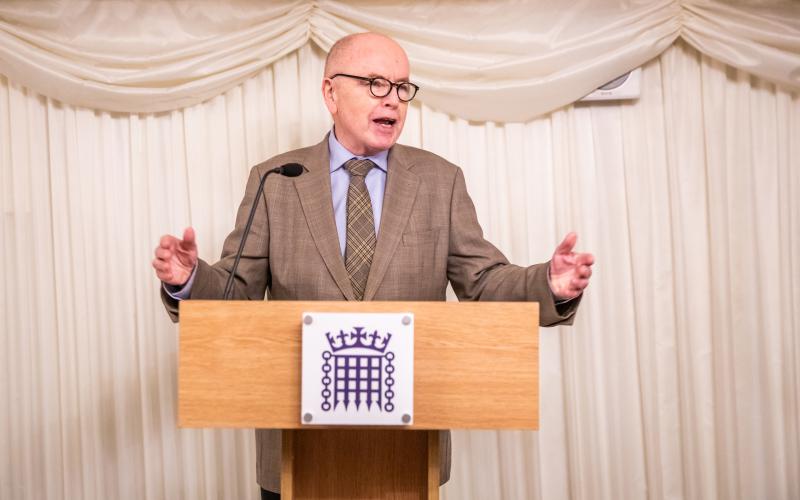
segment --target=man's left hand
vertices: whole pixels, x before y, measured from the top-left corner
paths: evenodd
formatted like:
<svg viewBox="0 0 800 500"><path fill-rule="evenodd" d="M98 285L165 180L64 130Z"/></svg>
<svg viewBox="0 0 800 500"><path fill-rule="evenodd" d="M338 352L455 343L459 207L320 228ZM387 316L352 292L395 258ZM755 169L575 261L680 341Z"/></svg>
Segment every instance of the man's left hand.
<svg viewBox="0 0 800 500"><path fill-rule="evenodd" d="M550 262L549 277L549 287L557 300L568 300L578 297L588 285L592 271L591 267L595 261L591 253L579 253L573 252L577 239L576 233L570 231L556 249Z"/></svg>

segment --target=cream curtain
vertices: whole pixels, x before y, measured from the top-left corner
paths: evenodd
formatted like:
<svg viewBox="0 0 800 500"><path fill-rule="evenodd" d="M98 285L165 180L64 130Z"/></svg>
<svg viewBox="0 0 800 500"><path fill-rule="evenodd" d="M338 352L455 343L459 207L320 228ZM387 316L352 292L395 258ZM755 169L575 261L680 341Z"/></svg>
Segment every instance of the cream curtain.
<svg viewBox="0 0 800 500"><path fill-rule="evenodd" d="M442 490L445 499L587 499L654 498L791 499L800 497L800 252L800 95L789 86L772 84L678 42L644 65L642 97L636 102L569 105L524 123L477 123L436 110L426 102L413 104L401 142L431 150L462 166L487 236L519 265L545 260L565 232L577 230L580 248L595 252L598 264L575 326L541 331L541 430L537 432L455 432L453 479ZM318 96L324 51L306 42L222 94L187 108L158 114L114 113L70 105L0 76L0 263L4 277L0 296L0 499L179 499L257 498L253 432L176 430L176 330L163 312L150 262L159 235L195 225L202 257L214 260L230 227L251 165L274 154L319 141L330 123ZM203 5L182 29L188 52L218 18L206 15ZM774 16L783 27L798 19L766 10L739 19L738 32ZM51 16L52 30L72 29L76 41L86 30ZM161 33L154 31L140 43L155 53ZM399 18L390 7L382 8L382 19ZM684 1L684 34L690 16Z"/></svg>
<svg viewBox="0 0 800 500"><path fill-rule="evenodd" d="M462 165L486 232L516 263L545 260L561 234L573 228L581 234L581 247L596 252L599 265L575 327L542 331L542 423L540 433L456 432L454 478L444 489L444 498L798 498L798 403L800 283L798 97L709 59L680 44L645 66L643 97L635 103L571 106L523 125L472 124L419 106L412 107L402 142L431 149ZM218 254L242 191L248 166L279 151L316 142L329 126L320 104L314 100L324 54L307 45L245 83L203 105L164 115L114 115L66 106L3 79L1 90L3 321L0 432L0 498L256 498L251 432L176 430L175 425L176 330L161 309L149 260L158 235L193 223L200 235L201 254L211 260Z"/></svg>
<svg viewBox="0 0 800 500"><path fill-rule="evenodd" d="M709 0L565 0L555 4L541 0L514 2L385 2L299 1L175 2L167 0L82 2L73 0L42 2L19 0L0 3L0 72L19 84L67 104L115 112L140 113L171 111L203 102L239 84L311 40L326 51L341 36L370 29L394 36L408 51L415 79L424 87L418 99L434 109L470 120L509 122L524 122L574 101L603 84L657 56L679 36L709 56L794 90L800 89L800 4L794 2L735 3Z"/></svg>

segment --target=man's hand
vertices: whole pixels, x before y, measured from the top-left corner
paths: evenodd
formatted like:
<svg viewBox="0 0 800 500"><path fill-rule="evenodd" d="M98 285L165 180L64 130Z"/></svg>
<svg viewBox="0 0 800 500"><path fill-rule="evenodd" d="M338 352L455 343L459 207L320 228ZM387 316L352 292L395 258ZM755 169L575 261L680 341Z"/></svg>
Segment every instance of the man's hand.
<svg viewBox="0 0 800 500"><path fill-rule="evenodd" d="M574 253L573 249L577 240L577 235L571 231L564 239L556 249L550 262L549 283L550 289L557 300L568 300L579 296L588 285L592 272L591 267L595 261L593 255L588 253Z"/></svg>
<svg viewBox="0 0 800 500"><path fill-rule="evenodd" d="M155 258L151 263L156 272L157 277L164 283L175 286L182 286L188 281L198 261L198 255L193 227L185 228L182 241L171 235L165 235L161 237L159 245L155 250Z"/></svg>

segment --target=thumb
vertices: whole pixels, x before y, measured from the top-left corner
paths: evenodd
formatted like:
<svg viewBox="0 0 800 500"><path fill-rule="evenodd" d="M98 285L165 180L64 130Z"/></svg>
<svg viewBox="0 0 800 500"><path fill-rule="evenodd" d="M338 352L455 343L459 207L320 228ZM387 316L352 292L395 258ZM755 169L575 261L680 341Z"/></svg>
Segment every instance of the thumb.
<svg viewBox="0 0 800 500"><path fill-rule="evenodd" d="M570 253L573 249L576 243L577 239L577 234L574 232L569 232L555 250L554 254L566 254Z"/></svg>
<svg viewBox="0 0 800 500"><path fill-rule="evenodd" d="M186 254L189 258L191 265L194 265L198 252L195 240L195 233L193 228L189 227L184 230L183 239L179 244L180 251L187 253Z"/></svg>
<svg viewBox="0 0 800 500"><path fill-rule="evenodd" d="M188 227L184 230L183 237L183 242L185 246L195 246L195 232L192 227Z"/></svg>

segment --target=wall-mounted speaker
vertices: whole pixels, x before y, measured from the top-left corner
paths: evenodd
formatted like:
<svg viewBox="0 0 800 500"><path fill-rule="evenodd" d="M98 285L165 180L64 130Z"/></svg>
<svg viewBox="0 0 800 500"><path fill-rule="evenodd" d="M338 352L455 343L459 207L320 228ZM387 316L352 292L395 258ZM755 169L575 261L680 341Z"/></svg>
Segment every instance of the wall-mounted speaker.
<svg viewBox="0 0 800 500"><path fill-rule="evenodd" d="M641 85L641 68L637 68L605 84L578 101L595 101L618 100L628 100L637 99L640 95Z"/></svg>

